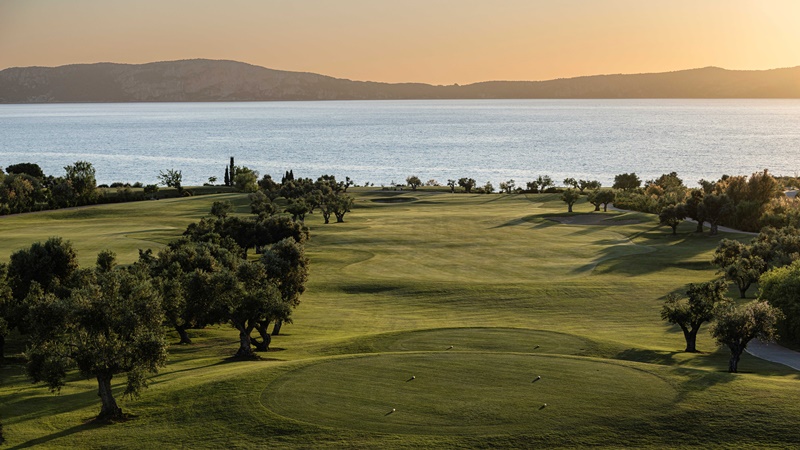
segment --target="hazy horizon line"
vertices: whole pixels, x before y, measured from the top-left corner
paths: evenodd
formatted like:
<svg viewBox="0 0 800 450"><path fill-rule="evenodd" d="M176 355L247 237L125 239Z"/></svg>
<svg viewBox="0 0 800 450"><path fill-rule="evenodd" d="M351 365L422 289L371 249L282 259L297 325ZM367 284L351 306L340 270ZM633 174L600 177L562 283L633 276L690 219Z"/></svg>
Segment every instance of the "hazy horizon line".
<svg viewBox="0 0 800 450"><path fill-rule="evenodd" d="M341 80L370 83L393 84L421 84L433 86L463 86L475 84L494 82L542 82L582 78L608 76L662 74L707 69L715 69L738 72L762 72L798 68L800 65L770 68L766 69L731 69L712 65L654 72L630 72L602 73L586 74L536 80L530 79L492 79L463 83L439 84L420 81L407 81L395 82L372 80L363 80L336 76L323 73L298 70L278 69L233 59L221 59L197 57L168 60L151 61L142 63L116 62L112 61L80 62L51 66L39 65L25 66L12 66L1 68L0 72L11 69L40 68L52 69L71 66L108 64L132 66L187 61L199 61L232 62L275 71L294 73L299 73L319 75Z"/></svg>

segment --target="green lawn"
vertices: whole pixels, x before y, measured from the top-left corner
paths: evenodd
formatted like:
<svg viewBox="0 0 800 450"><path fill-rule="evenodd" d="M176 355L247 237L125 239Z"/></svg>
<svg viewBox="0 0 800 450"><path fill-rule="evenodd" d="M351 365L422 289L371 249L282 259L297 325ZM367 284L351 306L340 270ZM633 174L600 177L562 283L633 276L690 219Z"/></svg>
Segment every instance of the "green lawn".
<svg viewBox="0 0 800 450"><path fill-rule="evenodd" d="M133 420L105 427L88 422L100 410L93 382L74 377L59 396L26 381L19 365L0 367L0 412L9 446L67 447L312 448L341 447L379 448L580 446L639 447L725 446L778 447L796 444L796 418L800 413L800 373L745 355L738 374L727 374L727 351L717 348L704 329L698 339L699 354L684 354L682 333L658 318L664 295L715 276L709 257L720 238L692 234L694 224L683 224L675 238L650 215L594 212L584 199L575 206L577 223L587 214L609 218L597 225L565 225L548 218L568 215L557 195L455 195L439 191L398 192L356 189L357 205L344 223L323 225L319 213L307 217L312 235L307 251L312 262L310 282L293 319L273 341L273 350L256 362L228 362L237 345L237 333L226 325L193 331L194 346L173 346L169 362L141 398L120 402ZM121 263L134 262L140 248L159 248L204 214L214 200L234 200L240 213L248 213L246 195L218 195L111 205L0 218L0 260L6 260L13 251L56 234L72 241L83 265L93 264L96 253L105 248L115 250Z"/></svg>

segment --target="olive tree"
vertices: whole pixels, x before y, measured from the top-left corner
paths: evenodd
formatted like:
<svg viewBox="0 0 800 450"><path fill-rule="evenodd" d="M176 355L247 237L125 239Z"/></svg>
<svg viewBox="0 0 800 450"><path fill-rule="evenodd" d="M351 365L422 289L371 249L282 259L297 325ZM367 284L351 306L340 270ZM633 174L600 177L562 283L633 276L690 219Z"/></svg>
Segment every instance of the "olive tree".
<svg viewBox="0 0 800 450"><path fill-rule="evenodd" d="M568 212L573 212L573 206L580 198L580 194L576 189L569 188L562 193L561 200L567 204L568 208Z"/></svg>
<svg viewBox="0 0 800 450"><path fill-rule="evenodd" d="M746 298L746 292L752 284L758 281L760 276L767 270L767 264L762 257L755 252L752 245L747 245L735 240L727 239L722 239L715 251L711 263L719 267L719 271L729 280L736 284L740 293L740 298Z"/></svg>
<svg viewBox="0 0 800 450"><path fill-rule="evenodd" d="M0 297L0 315L5 323L5 333L0 329L0 334L4 335L14 328L23 334L30 334L32 326L28 319L28 304L26 300L33 285L43 291L52 294L61 299L68 296L75 281L75 275L78 268L77 257L70 242L57 237L52 237L43 243L37 241L27 249L18 250L12 254L8 266L3 269L0 274L4 280ZM4 340L0 335L0 356L4 350Z"/></svg>
<svg viewBox="0 0 800 450"><path fill-rule="evenodd" d="M300 199L294 200L295 199L289 201L284 211L292 216L292 220L297 221L304 222L306 214L308 214L310 210L308 205L304 199Z"/></svg>
<svg viewBox="0 0 800 450"><path fill-rule="evenodd" d="M696 352L696 336L702 324L713 319L715 310L718 305L731 303L725 296L727 288L724 282L719 280L697 284L689 284L686 294L686 298L673 294L668 295L661 310L661 318L680 327L683 332L686 343L685 352Z"/></svg>
<svg viewBox="0 0 800 450"><path fill-rule="evenodd" d="M632 172L633 173L625 173L616 175L614 179L614 183L612 187L615 189L621 189L627 191L633 191L641 186L641 180L636 174Z"/></svg>
<svg viewBox="0 0 800 450"><path fill-rule="evenodd" d="M702 203L698 206L699 212L710 225L710 235L716 235L718 232L718 226L723 220L733 212L733 204L727 195L719 195L711 194L704 197Z"/></svg>
<svg viewBox="0 0 800 450"><path fill-rule="evenodd" d="M303 245L290 238L286 238L272 245L262 256L261 261L265 268L268 278L278 287L283 302L295 309L300 301L300 297L305 290L305 284L308 278L309 259L305 256ZM273 335L279 334L282 322L288 319L288 317L274 317L275 323ZM262 329L265 331L266 325Z"/></svg>
<svg viewBox="0 0 800 450"><path fill-rule="evenodd" d="M73 165L69 165L64 168L66 172L66 180L68 180L73 190L77 204L88 204L93 202L97 197L95 170L91 163L84 161L76 161Z"/></svg>
<svg viewBox="0 0 800 450"><path fill-rule="evenodd" d="M788 266L775 268L765 273L759 280L760 286L759 299L767 301L772 305L780 309L784 317L779 323L779 329L784 337L795 340L800 339L800 259Z"/></svg>
<svg viewBox="0 0 800 450"><path fill-rule="evenodd" d="M233 210L233 204L228 200L221 201L213 201L210 212L211 215L220 219L226 218Z"/></svg>
<svg viewBox="0 0 800 450"><path fill-rule="evenodd" d="M261 190L249 194L248 197L250 201L251 213L254 214L265 214L269 215L274 214L278 211L278 206L274 203L270 197ZM295 200L296 199L290 199L290 203Z"/></svg>
<svg viewBox="0 0 800 450"><path fill-rule="evenodd" d="M458 185L462 187L465 191L467 193L471 193L472 188L476 186L476 181L471 178L463 177L458 180Z"/></svg>
<svg viewBox="0 0 800 450"><path fill-rule="evenodd" d="M668 205L661 209L659 213L659 218L660 224L670 226L672 230L672 235L676 235L677 228L686 217L686 208L684 204L680 203L675 205Z"/></svg>
<svg viewBox="0 0 800 450"><path fill-rule="evenodd" d="M70 296L62 299L44 291L35 283L28 296L29 320L34 324L31 344L26 353L28 361L26 368L28 376L35 382L45 382L51 390L58 391L65 383L68 370L75 367L87 378L96 378L98 385L98 395L101 400L100 420L114 420L123 416L114 396L111 383L114 376L124 374L128 378L123 395L138 396L147 385L147 376L165 364L167 351L164 335L161 299L143 271L112 270L85 274L83 286L72 291Z"/></svg>
<svg viewBox="0 0 800 450"><path fill-rule="evenodd" d="M406 178L406 183L413 189L411 190L416 190L422 183L421 179L417 176L413 175Z"/></svg>
<svg viewBox="0 0 800 450"><path fill-rule="evenodd" d="M577 187L582 194L586 189L594 190L595 191L600 189L602 185L599 181L593 180L584 180L582 179L578 181L578 185Z"/></svg>
<svg viewBox="0 0 800 450"><path fill-rule="evenodd" d="M331 214L335 215L337 223L344 222L344 217L346 213L350 211L354 203L354 199L350 195L336 192L330 192L324 196L319 206L322 213L325 224L329 224Z"/></svg>
<svg viewBox="0 0 800 450"><path fill-rule="evenodd" d="M241 192L254 192L258 190L258 172L245 166L241 167L236 167L234 176L233 177L233 183L236 189Z"/></svg>
<svg viewBox="0 0 800 450"><path fill-rule="evenodd" d="M505 181L500 183L499 186L500 191L508 194L512 194L516 186L515 180L511 179L507 181ZM490 185L489 181L488 183L487 181L487 186ZM483 188L486 190L486 186Z"/></svg>
<svg viewBox="0 0 800 450"><path fill-rule="evenodd" d="M595 211L600 211L600 205L602 205L604 212L607 212L607 208L609 204L613 202L616 196L615 192L612 190L604 190L596 189L589 192L587 196L587 200L593 205L595 206Z"/></svg>
<svg viewBox="0 0 800 450"><path fill-rule="evenodd" d="M258 324L276 317L288 317L289 305L283 302L278 288L269 279L263 265L259 262L242 261L237 270L223 270L209 275L207 284L209 291L217 301L217 307L227 320L239 333L240 344L235 356L242 358L250 358L254 356L253 344L251 334Z"/></svg>
<svg viewBox="0 0 800 450"><path fill-rule="evenodd" d="M179 193L183 193L182 180L182 173L180 170L168 169L168 170L159 172L158 178L160 181L160 183L168 187L172 187L176 189Z"/></svg>
<svg viewBox="0 0 800 450"><path fill-rule="evenodd" d="M732 373L738 372L738 364L742 354L751 340L756 338L765 341L773 341L778 337L775 329L776 323L781 319L782 315L780 311L765 301L753 301L738 307L731 304L721 308L716 314L716 320L711 329L711 333L719 345L726 345L730 351L730 357L728 371Z"/></svg>
<svg viewBox="0 0 800 450"><path fill-rule="evenodd" d="M541 175L537 177L536 182L539 192L543 192L549 188L555 186L555 185L552 179L549 175Z"/></svg>
<svg viewBox="0 0 800 450"><path fill-rule="evenodd" d="M687 216L697 222L696 233L701 233L703 230L703 225L705 221L704 210L701 206L702 205L705 193L702 189L692 189L688 197L685 202L686 206L686 212Z"/></svg>
<svg viewBox="0 0 800 450"><path fill-rule="evenodd" d="M162 304L165 322L177 331L181 344L191 344L192 342L187 330L221 322L223 320L214 306L215 299L209 294L213 291L207 284L207 278L203 275L225 269L231 270L236 269L239 259L237 254L215 243L209 242L195 242L185 239L172 242L155 257L146 252L141 253L138 263L149 271L156 289L162 294L163 300Z"/></svg>

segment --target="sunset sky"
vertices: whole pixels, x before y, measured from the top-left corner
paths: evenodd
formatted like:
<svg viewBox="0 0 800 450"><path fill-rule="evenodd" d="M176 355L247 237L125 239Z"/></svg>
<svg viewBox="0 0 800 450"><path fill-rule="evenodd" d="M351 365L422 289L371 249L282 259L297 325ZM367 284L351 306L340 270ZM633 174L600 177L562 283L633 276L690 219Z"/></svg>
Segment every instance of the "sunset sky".
<svg viewBox="0 0 800 450"><path fill-rule="evenodd" d="M490 80L538 80L596 74L656 72L710 66L734 69L764 69L800 66L800 0L683 0L661 1L637 0L265 0L0 0L0 69L15 66L49 66L106 61L132 63L195 58L230 59L281 70L306 71L350 79L394 82L411 81L439 84L466 83Z"/></svg>

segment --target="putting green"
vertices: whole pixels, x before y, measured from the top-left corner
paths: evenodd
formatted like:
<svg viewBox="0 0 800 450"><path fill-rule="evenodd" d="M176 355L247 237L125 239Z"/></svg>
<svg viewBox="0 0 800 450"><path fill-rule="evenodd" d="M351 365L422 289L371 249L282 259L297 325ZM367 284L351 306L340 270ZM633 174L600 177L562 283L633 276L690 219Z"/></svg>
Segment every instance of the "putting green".
<svg viewBox="0 0 800 450"><path fill-rule="evenodd" d="M674 401L676 395L672 386L653 374L618 364L582 358L525 354L443 351L439 352L382 354L334 359L300 367L275 380L262 393L261 403L279 415L321 426L387 433L436 435L441 434L480 434L513 433L536 434L571 431L613 424L617 419L624 421L633 416L639 420L656 415Z"/></svg>

